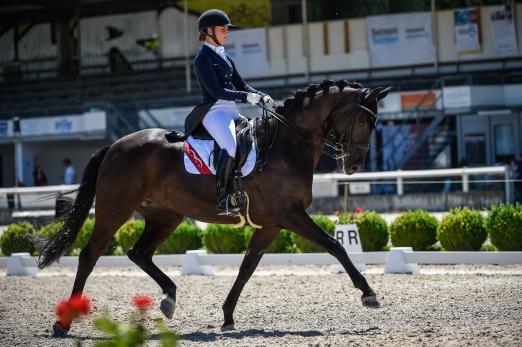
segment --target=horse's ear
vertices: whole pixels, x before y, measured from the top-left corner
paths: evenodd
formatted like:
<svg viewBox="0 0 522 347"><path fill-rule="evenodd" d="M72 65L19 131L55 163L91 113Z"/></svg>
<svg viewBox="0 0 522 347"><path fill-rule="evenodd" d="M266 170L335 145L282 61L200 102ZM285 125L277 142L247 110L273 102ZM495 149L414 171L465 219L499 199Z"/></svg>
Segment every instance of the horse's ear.
<svg viewBox="0 0 522 347"><path fill-rule="evenodd" d="M377 95L377 100L379 101L385 98L388 94L392 88L391 86L384 88L379 91ZM381 87L380 87L376 89L383 88Z"/></svg>
<svg viewBox="0 0 522 347"><path fill-rule="evenodd" d="M378 87L374 89L369 91L368 93L367 91L363 94L365 94L363 98L364 101L371 102L375 100L380 92L383 90L383 87Z"/></svg>

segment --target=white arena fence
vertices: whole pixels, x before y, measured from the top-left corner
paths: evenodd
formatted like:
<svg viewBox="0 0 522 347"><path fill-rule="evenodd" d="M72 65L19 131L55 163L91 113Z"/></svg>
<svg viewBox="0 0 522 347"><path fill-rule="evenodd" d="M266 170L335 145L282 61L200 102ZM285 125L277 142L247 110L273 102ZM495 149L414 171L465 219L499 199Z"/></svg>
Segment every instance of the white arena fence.
<svg viewBox="0 0 522 347"><path fill-rule="evenodd" d="M384 273L405 273L416 274L420 273L419 264L487 264L491 265L522 264L522 252L415 252L409 247L392 248L389 252L348 252L353 264L384 264ZM226 265L239 266L244 258L244 254L209 254L204 250L193 250L185 254L167 255L154 255L154 262L159 266L182 266L182 275L210 275L215 274L213 267ZM260 266L269 265L339 265L336 259L328 253L303 253L299 254L265 254L261 260ZM0 268L7 268L6 275L35 275L38 271L36 267L36 258L26 253L16 253L8 257L0 257ZM101 256L97 263L96 267L129 267L135 265L125 256ZM78 257L63 256L59 263L55 263L51 267L78 267Z"/></svg>
<svg viewBox="0 0 522 347"><path fill-rule="evenodd" d="M506 166L497 166L493 167L459 168L451 169L392 171L356 173L352 175L338 173L324 174L315 174L313 184L313 197L333 197L338 196L338 185L347 183L363 185L390 183L395 183L397 195L404 195L404 185L418 183L424 184L441 183L445 181L413 181L417 179L438 179L452 177L461 178L452 181L452 184L460 183L462 187L462 192L467 193L470 189L470 182L504 182L506 202L511 202L513 180L510 177L510 169ZM0 208L8 208L8 197L16 199L15 210L20 200L22 210L29 209L54 209L55 199L49 196L58 193L64 193L78 188L78 185L59 185L57 186L35 187L17 187L0 189ZM13 217L23 218L25 212L16 212ZM486 177L486 179L472 180L473 176ZM501 179L492 179L493 176L497 177L501 176ZM41 213L51 214L51 211ZM75 193L69 196L74 197Z"/></svg>

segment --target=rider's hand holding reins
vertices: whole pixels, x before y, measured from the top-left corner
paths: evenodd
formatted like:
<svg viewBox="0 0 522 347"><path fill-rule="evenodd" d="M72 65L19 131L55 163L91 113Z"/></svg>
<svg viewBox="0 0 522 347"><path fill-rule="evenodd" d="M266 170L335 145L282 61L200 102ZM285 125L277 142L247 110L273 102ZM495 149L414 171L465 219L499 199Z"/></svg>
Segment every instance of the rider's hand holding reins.
<svg viewBox="0 0 522 347"><path fill-rule="evenodd" d="M258 105L263 106L268 109L274 112L276 105L274 101L269 95L261 96L260 94L252 93L248 93L247 98L247 102L248 102L254 105Z"/></svg>
<svg viewBox="0 0 522 347"><path fill-rule="evenodd" d="M276 105L274 101L269 95L265 95L265 96L261 98L260 104L271 111L275 111L276 107Z"/></svg>

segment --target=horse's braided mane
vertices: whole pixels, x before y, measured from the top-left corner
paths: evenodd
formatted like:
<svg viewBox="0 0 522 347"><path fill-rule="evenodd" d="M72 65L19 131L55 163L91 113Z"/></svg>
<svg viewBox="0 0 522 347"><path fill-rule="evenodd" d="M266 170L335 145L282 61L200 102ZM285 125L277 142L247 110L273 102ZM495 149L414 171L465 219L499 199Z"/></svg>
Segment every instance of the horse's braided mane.
<svg viewBox="0 0 522 347"><path fill-rule="evenodd" d="M341 92L346 87L357 89L364 87L360 83L344 80L325 80L320 83L315 83L296 91L294 96L286 98L283 106L277 106L276 112L282 115L287 116L297 113L314 100L314 96L319 92L322 91L323 95L327 95L331 87L337 86ZM304 102L307 97L309 102Z"/></svg>

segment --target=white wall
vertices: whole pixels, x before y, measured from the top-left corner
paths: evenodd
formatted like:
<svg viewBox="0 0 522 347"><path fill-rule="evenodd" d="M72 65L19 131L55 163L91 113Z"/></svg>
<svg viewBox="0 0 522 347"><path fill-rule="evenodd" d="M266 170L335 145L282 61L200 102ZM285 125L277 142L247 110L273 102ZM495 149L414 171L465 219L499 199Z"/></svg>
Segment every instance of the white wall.
<svg viewBox="0 0 522 347"><path fill-rule="evenodd" d="M184 57L184 39L183 35L184 29L184 16L183 11L181 11L176 8L167 8L160 13L159 17L160 49L162 57L165 58ZM198 17L189 13L188 16L188 29L189 55L195 55L198 51L200 47L200 43L198 41L198 36L197 23Z"/></svg>
<svg viewBox="0 0 522 347"><path fill-rule="evenodd" d="M82 60L83 65L107 63L106 55L112 46L118 47L129 60L155 59L156 55L136 44L136 40L157 36L160 40L159 55L164 58L184 57L183 30L183 12L175 8L167 8L158 15L155 11L81 19L80 24ZM329 42L329 54L324 54L324 43L323 22L313 22L308 25L308 31L311 58L310 63L311 72L322 72L371 68L370 64L365 18L347 20L349 27L349 53L345 52L344 43L344 20L327 21L327 35ZM269 66L268 76L303 73L306 66L304 55L302 28L301 24L269 27L267 31ZM488 59L496 57L491 29L488 7L481 7L481 53L473 57L457 55L455 44L453 10L440 11L436 12L438 47L438 57L440 62L448 62L473 59ZM50 43L50 24L36 25L23 39L19 47L21 59L56 56L56 47ZM14 59L13 31L11 30L0 37L0 63ZM196 54L200 46L197 40L197 16L188 14L188 27L189 51L191 55ZM522 38L522 3L515 6L519 53L521 56ZM107 26L112 26L125 32L122 37L107 42ZM390 66L397 65L392 60Z"/></svg>
<svg viewBox="0 0 522 347"><path fill-rule="evenodd" d="M155 36L159 37L159 30L155 11L149 11L147 12L97 17L81 19L80 24L81 28L80 33L80 40L82 60L82 66L105 64L109 61L106 55L109 51L111 47L118 47L129 61L156 59L154 54L136 43L136 39L146 39ZM107 40L109 31L105 28L109 26L113 27L119 30L123 31L123 35L117 38L111 40Z"/></svg>
<svg viewBox="0 0 522 347"><path fill-rule="evenodd" d="M49 23L36 25L32 28L23 36L18 45L19 57L22 60L28 60L46 58L54 58L57 54L57 49L56 45L52 43L51 36L51 25Z"/></svg>
<svg viewBox="0 0 522 347"><path fill-rule="evenodd" d="M14 30L10 29L2 35L0 37L0 64L2 63L9 62L13 61L15 56L14 43Z"/></svg>

